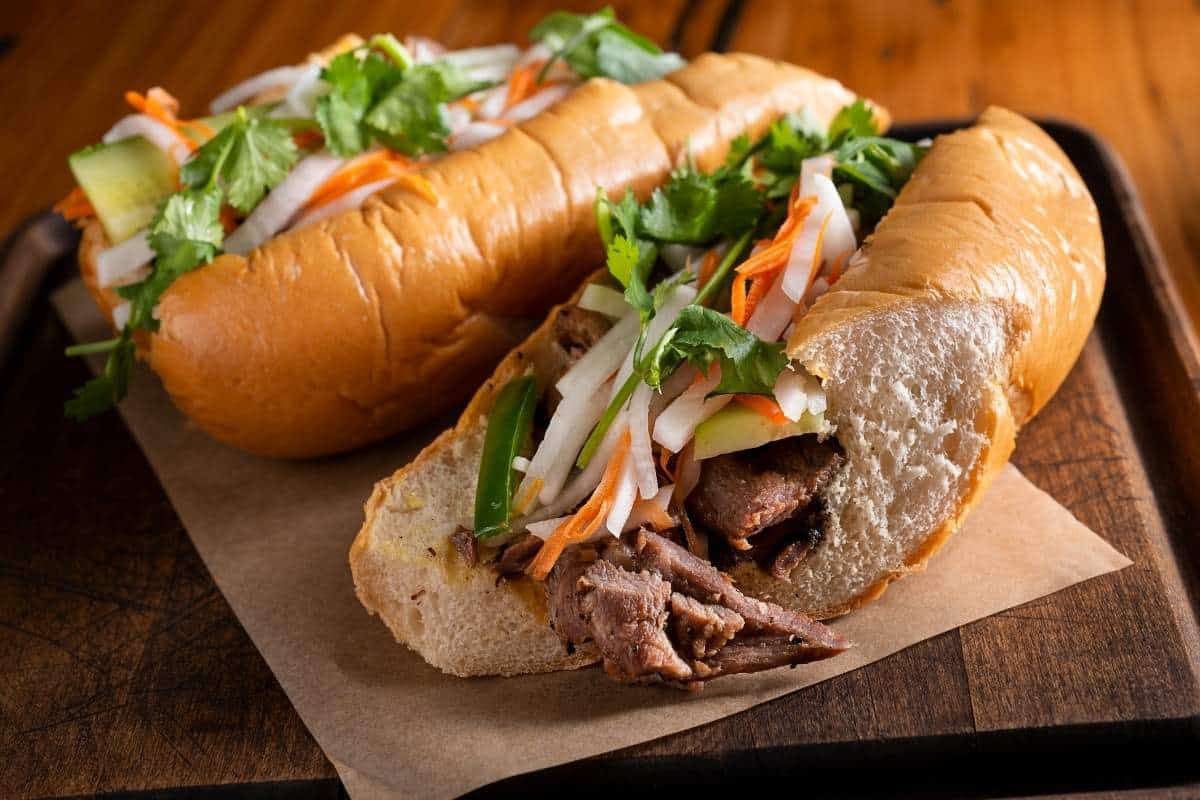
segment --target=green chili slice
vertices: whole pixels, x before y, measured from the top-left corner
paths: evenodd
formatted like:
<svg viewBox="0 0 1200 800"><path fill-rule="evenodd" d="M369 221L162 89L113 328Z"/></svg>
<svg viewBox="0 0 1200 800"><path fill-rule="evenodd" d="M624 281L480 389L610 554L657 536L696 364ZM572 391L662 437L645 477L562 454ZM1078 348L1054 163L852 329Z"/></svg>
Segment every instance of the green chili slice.
<svg viewBox="0 0 1200 800"><path fill-rule="evenodd" d="M482 539L508 532L511 503L517 482L512 463L529 435L537 399L536 380L530 375L511 380L499 393L489 418L480 465L475 504L475 535Z"/></svg>

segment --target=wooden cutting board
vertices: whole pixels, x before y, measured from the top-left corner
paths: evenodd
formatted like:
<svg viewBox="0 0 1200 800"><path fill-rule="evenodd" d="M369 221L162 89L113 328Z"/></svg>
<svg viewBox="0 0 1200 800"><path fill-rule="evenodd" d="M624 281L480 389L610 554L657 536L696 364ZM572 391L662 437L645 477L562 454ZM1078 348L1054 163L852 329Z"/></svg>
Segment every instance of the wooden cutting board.
<svg viewBox="0 0 1200 800"><path fill-rule="evenodd" d="M904 792L956 797L1171 786L1200 779L1200 654L1195 625L1200 543L1200 371L1168 273L1123 171L1102 143L1076 127L1049 126L1080 169L1100 206L1109 262L1109 282L1096 332L1059 395L1023 433L1014 460L1029 477L1136 562L1131 567L933 639L868 667L708 726L634 748L498 784L480 793L550 792L562 781L588 787L689 783L755 785L786 775L799 790L830 789L841 795ZM115 414L81 426L63 421L60 403L86 376L83 366L60 357L69 339L45 302L45 288L67 279L73 268L69 257L58 259L16 337L0 391L0 634L0 796L57 796L101 791L209 789L232 796L337 795L341 785L216 589L141 454ZM506 30L525 31L553 2L511 9L474 5L464 13L375 10L370 19L300 8L291 24L275 11L268 43L295 58L287 37L329 39L346 28L412 30L440 35L454 44L503 39ZM724 43L771 52L737 36L766 36L761 10L735 3L678 2L618 10L635 27L691 53ZM31 238L10 239L0 277L7 281L23 259L26 277L41 274ZM70 251L70 232L45 217L24 230L46 251ZM227 50L227 37L206 13L184 19ZM131 29L156 42L152 24L125 10ZM195 76L185 89L199 98L217 78ZM902 136L921 137L942 125L901 127ZM171 48L156 43L148 51L166 65ZM213 14L237 14L234 3L215 3ZM220 79L253 71L229 66ZM322 30L297 29L302 19Z"/></svg>

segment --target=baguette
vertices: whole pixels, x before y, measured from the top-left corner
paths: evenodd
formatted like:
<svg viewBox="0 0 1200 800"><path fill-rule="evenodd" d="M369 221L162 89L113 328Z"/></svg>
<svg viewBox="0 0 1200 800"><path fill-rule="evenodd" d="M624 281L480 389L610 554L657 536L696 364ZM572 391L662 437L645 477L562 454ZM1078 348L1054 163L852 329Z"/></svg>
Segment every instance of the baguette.
<svg viewBox="0 0 1200 800"><path fill-rule="evenodd" d="M142 352L179 408L214 438L259 455L299 459L342 451L380 439L427 420L465 400L484 373L531 330L534 321L602 262L592 207L598 185L615 198L630 189L642 200L689 156L706 169L719 164L736 134L761 135L776 117L804 106L823 124L854 97L837 82L798 67L753 56L705 54L667 78L631 88L605 79L591 79L554 107L472 151L452 154L422 170L438 202L400 185L384 190L360 208L279 236L244 257L228 254L176 281L158 303L159 330L145 341ZM80 250L83 276L94 276L94 247ZM102 308L111 314L113 293L93 290Z"/></svg>
<svg viewBox="0 0 1200 800"><path fill-rule="evenodd" d="M1056 392L1081 351L1097 312L1105 280L1103 243L1095 204L1072 164L1044 131L1012 111L990 107L973 128L940 138L900 195L885 222L858 253L849 272L801 320L788 344L789 355L822 380L837 433L851 466L827 494L827 537L786 581L765 580L763 572L742 567L734 572L735 580L821 618L835 617L880 596L892 580L922 568L960 524L1010 457L1017 433Z"/></svg>
<svg viewBox="0 0 1200 800"><path fill-rule="evenodd" d="M788 343L788 354L822 380L828 403L827 416L845 453L845 465L825 494L826 537L786 580L771 577L749 561L735 567L731 576L742 591L821 619L840 615L880 596L889 582L921 568L959 525L1013 450L1015 434L1053 395L1080 351L1096 313L1104 281L1103 248L1095 205L1066 156L1038 126L1007 110L991 108L972 127L939 138L841 280L802 317ZM447 541L458 524L469 528L486 419L499 387L531 367L543 382L555 316L561 308L507 358L476 395L459 421L409 464L375 486L349 557L357 594L368 611L379 615L395 636L435 666L456 675L514 674L576 667L598 656L586 647L569 654L546 624L545 586L525 577L497 582L491 570L465 567Z"/></svg>

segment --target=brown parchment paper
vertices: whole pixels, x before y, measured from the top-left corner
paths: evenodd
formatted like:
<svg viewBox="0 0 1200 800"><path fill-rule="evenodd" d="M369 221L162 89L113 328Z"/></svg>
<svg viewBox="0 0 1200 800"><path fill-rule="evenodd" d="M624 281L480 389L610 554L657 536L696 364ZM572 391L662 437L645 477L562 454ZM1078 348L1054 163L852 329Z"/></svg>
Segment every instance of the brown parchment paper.
<svg viewBox="0 0 1200 800"><path fill-rule="evenodd" d="M309 463L280 463L248 456L216 443L188 425L147 370L139 367L121 413L148 458L210 572L353 797L450 797L502 778L623 747L705 723L862 666L922 640L1131 563L1010 466L1003 471L985 499L923 574L895 583L880 601L833 624L858 645L839 657L817 664L719 680L697 695L616 685L595 669L510 679L459 679L441 674L393 640L380 621L367 615L355 598L346 557L373 483L413 457L436 432L434 428L361 453ZM103 321L78 281L57 292L53 301L76 339L86 341L106 337Z"/></svg>

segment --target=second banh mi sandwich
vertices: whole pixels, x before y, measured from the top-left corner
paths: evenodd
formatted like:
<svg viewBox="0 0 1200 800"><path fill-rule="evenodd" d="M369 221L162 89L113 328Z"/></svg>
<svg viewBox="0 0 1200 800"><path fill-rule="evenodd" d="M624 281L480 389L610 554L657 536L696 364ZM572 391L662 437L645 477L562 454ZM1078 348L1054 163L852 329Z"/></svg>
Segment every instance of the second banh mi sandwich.
<svg viewBox="0 0 1200 800"><path fill-rule="evenodd" d="M613 200L629 190L642 201L682 163L717 167L738 135L760 136L782 114L802 107L822 125L854 97L841 85L804 69L754 56L706 54L687 64L620 25L606 11L595 15L552 14L531 31L534 44L523 51L512 45L448 52L428 41L349 37L303 65L272 70L235 87L213 103L214 116L182 121L172 98L160 89L128 97L138 112L120 121L99 144L70 159L81 187L60 208L85 227L80 258L84 279L118 334L113 340L74 348L71 353L108 352L107 368L67 405L72 417L95 414L123 397L135 355L148 361L177 406L209 435L254 454L295 458L334 453L382 439L463 403L497 362L604 260L591 207L598 186Z"/></svg>
<svg viewBox="0 0 1200 800"><path fill-rule="evenodd" d="M834 656L851 644L817 620L837 617L881 595L892 580L921 569L958 526L1009 457L1018 430L1052 397L1078 355L1096 314L1104 281L1103 245L1095 205L1073 166L1042 129L1013 112L991 107L971 127L940 137L929 146L880 138L870 110L858 102L837 115L829 129L786 116L761 139L741 138L716 172L683 167L648 201L596 201L608 263L501 364L453 427L374 491L349 558L358 597L404 643L435 666L454 675L510 675L602 664L618 680L698 687L709 679Z"/></svg>

